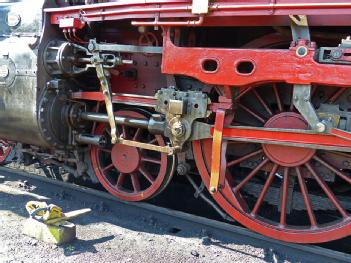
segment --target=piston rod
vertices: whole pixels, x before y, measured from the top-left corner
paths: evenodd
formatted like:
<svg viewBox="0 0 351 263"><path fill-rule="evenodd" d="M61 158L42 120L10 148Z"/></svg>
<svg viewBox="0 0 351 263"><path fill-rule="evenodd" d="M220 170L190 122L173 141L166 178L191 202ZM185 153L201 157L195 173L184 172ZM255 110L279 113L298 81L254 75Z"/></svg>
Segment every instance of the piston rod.
<svg viewBox="0 0 351 263"><path fill-rule="evenodd" d="M106 140L105 136L92 135L86 134L80 134L75 136L75 140L77 143L84 144L95 145L101 147L105 147L107 141Z"/></svg>
<svg viewBox="0 0 351 263"><path fill-rule="evenodd" d="M132 118L125 117L115 116L115 121L117 125L125 125L131 127L144 129L148 129L151 133L156 134L163 134L165 125L164 121L160 121L156 120L153 118L148 119ZM80 118L83 120L98 122L103 122L107 123L109 122L107 114L99 113L88 112L84 112L80 114Z"/></svg>

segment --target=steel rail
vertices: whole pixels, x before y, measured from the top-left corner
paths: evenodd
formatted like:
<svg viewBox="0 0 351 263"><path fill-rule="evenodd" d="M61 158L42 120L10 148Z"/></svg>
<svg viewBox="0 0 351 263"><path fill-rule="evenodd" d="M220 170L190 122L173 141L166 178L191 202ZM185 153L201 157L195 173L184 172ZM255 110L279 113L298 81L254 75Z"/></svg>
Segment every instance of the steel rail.
<svg viewBox="0 0 351 263"><path fill-rule="evenodd" d="M218 221L190 214L141 202L137 203L123 201L107 193L93 189L77 185L55 180L29 173L25 171L20 171L14 168L0 167L0 171L16 174L16 175L61 187L86 194L91 195L118 203L144 210L165 216L168 216L186 222L190 222L207 227L212 230L217 230L232 234L243 238L267 242L275 247L279 246L279 247L287 249L291 252L301 256L306 255L308 260L322 260L319 262L351 262L351 256L348 254L313 245L303 245L278 241L255 233L245 228Z"/></svg>

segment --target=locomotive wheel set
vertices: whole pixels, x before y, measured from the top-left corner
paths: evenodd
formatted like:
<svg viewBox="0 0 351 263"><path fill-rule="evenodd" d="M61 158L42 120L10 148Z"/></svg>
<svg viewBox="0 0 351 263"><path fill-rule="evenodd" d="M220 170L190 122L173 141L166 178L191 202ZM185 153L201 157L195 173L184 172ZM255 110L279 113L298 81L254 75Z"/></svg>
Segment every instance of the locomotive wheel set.
<svg viewBox="0 0 351 263"><path fill-rule="evenodd" d="M351 58L350 21L351 1L299 0L212 1L206 0L138 0L96 1L64 0L8 1L0 4L2 18L0 48L0 113L1 163L10 153L9 141L17 143L16 154L27 163L37 160L44 164L58 165L78 177L88 178L95 183L100 183L114 196L127 201L142 201L154 197L165 189L176 172L180 176L193 176L197 181L201 179L218 205L237 222L263 235L283 241L299 243L320 243L351 236Z"/></svg>

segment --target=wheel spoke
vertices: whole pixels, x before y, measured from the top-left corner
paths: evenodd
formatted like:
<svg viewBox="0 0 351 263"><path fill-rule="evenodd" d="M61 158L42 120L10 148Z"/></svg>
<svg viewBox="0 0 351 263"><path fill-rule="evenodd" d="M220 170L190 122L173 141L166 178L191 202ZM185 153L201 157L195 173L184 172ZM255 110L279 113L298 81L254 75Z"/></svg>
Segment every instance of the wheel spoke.
<svg viewBox="0 0 351 263"><path fill-rule="evenodd" d="M158 141L157 140L155 137L153 140L152 138L152 140L147 143L149 144L153 144Z"/></svg>
<svg viewBox="0 0 351 263"><path fill-rule="evenodd" d="M278 108L281 113L283 110L282 104L281 101L277 87L277 86L274 82L273 86L273 90L275 95Z"/></svg>
<svg viewBox="0 0 351 263"><path fill-rule="evenodd" d="M104 173L110 171L114 166L112 162L111 164L103 168L103 170L102 170Z"/></svg>
<svg viewBox="0 0 351 263"><path fill-rule="evenodd" d="M273 113L267 104L258 92L259 91L253 90L253 92L260 103L265 109L269 114L271 117L273 114Z"/></svg>
<svg viewBox="0 0 351 263"><path fill-rule="evenodd" d="M127 139L127 134L125 125L120 126L122 127L122 135L124 139Z"/></svg>
<svg viewBox="0 0 351 263"><path fill-rule="evenodd" d="M115 186L118 188L121 188L123 185L125 181L126 175L127 174L121 173L118 175L118 178Z"/></svg>
<svg viewBox="0 0 351 263"><path fill-rule="evenodd" d="M110 154L111 154L112 151L109 149L102 148L98 148L99 151L104 152Z"/></svg>
<svg viewBox="0 0 351 263"><path fill-rule="evenodd" d="M346 175L330 164L319 157L315 155L313 158L313 159L317 161L327 168L332 171L341 178L350 184L351 184L351 178Z"/></svg>
<svg viewBox="0 0 351 263"><path fill-rule="evenodd" d="M348 217L348 213L347 212L342 206L339 202L336 197L328 186L319 174L316 173L316 172L310 164L311 163L306 163L305 165L312 175L317 182L320 186L329 199L334 205L338 210L343 217L346 218Z"/></svg>
<svg viewBox="0 0 351 263"><path fill-rule="evenodd" d="M289 182L289 169L290 168L286 167L284 169L284 175L282 187L282 196L281 203L280 220L280 224L281 226L285 226L286 224L286 213L288 197L288 193L289 189L288 190Z"/></svg>
<svg viewBox="0 0 351 263"><path fill-rule="evenodd" d="M340 88L326 101L329 103L333 103L349 88Z"/></svg>
<svg viewBox="0 0 351 263"><path fill-rule="evenodd" d="M302 176L301 171L299 167L297 167L295 168L297 175L299 184L303 198L307 211L308 216L312 227L316 227L317 225L316 219L312 208L308 194L308 191L306 185Z"/></svg>
<svg viewBox="0 0 351 263"><path fill-rule="evenodd" d="M134 173L132 174L131 175L131 183L132 181L133 191L135 192L139 192L140 190L140 183L138 177L138 175Z"/></svg>
<svg viewBox="0 0 351 263"><path fill-rule="evenodd" d="M146 170L142 167L140 167L139 170L139 172L151 183L149 184L153 184L155 180L151 174Z"/></svg>
<svg viewBox="0 0 351 263"><path fill-rule="evenodd" d="M253 152L238 159L232 161L228 163L226 167L228 168L233 166L246 160L259 154L263 152L263 151L261 148L260 150Z"/></svg>
<svg viewBox="0 0 351 263"><path fill-rule="evenodd" d="M161 160L152 158L150 157L143 157L142 156L141 161L146 162L147 162L155 164L161 164Z"/></svg>
<svg viewBox="0 0 351 263"><path fill-rule="evenodd" d="M236 192L240 191L241 188L250 180L264 167L269 161L268 159L265 159L253 170L251 172L248 176L235 187L234 188L233 190L236 194Z"/></svg>
<svg viewBox="0 0 351 263"><path fill-rule="evenodd" d="M311 92L311 96L310 96L312 99L315 94L317 90L317 86L316 85L312 85Z"/></svg>
<svg viewBox="0 0 351 263"><path fill-rule="evenodd" d="M236 97L236 101L240 99L240 98L246 94L254 88L255 87L251 86L249 87L248 87Z"/></svg>
<svg viewBox="0 0 351 263"><path fill-rule="evenodd" d="M292 112L294 109L294 94L293 96L294 92L294 87L292 87L291 93L291 97L289 110Z"/></svg>
<svg viewBox="0 0 351 263"><path fill-rule="evenodd" d="M257 213L262 204L263 201L270 186L273 181L275 174L279 166L280 165L275 164L274 165L264 186L253 209L251 213L251 215L256 216Z"/></svg>
<svg viewBox="0 0 351 263"><path fill-rule="evenodd" d="M241 104L238 104L239 108L240 107L255 118L262 123L265 123L265 119L261 117L254 112L252 110L245 106Z"/></svg>
<svg viewBox="0 0 351 263"><path fill-rule="evenodd" d="M142 128L138 128L135 133L133 137L133 141L137 141L137 140L139 137L142 130L140 129Z"/></svg>

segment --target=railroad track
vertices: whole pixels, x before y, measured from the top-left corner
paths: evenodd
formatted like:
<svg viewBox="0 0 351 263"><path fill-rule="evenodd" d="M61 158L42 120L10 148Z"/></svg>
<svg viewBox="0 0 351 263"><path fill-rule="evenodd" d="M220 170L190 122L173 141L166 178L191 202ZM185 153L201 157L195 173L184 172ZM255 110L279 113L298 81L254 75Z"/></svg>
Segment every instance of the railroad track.
<svg viewBox="0 0 351 263"><path fill-rule="evenodd" d="M146 203L131 203L122 201L107 193L93 189L77 185L55 180L16 169L5 167L0 167L0 172L9 174L19 180L27 180L31 185L43 184L47 184L51 187L68 190L71 195L80 194L86 195L90 197L95 197L101 201L112 202L117 206L127 206L138 213L141 211L151 212L153 216L167 220L167 217L177 221L180 224L194 224L206 228L209 232L221 235L234 235L239 239L249 243L257 243L264 244L276 251L283 251L287 255L294 255L294 257L303 258L313 262L351 262L351 255L314 245L301 245L282 242L265 237L252 232L244 228L230 224L170 209L161 207Z"/></svg>

